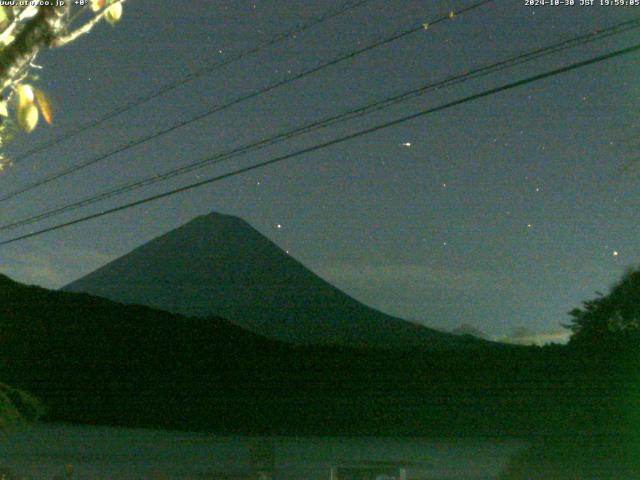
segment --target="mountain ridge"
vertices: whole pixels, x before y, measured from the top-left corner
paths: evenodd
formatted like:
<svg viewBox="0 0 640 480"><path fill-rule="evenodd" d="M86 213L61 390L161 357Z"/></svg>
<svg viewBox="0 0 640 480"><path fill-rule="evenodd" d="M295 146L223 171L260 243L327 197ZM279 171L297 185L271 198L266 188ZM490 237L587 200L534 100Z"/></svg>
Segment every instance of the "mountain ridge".
<svg viewBox="0 0 640 480"><path fill-rule="evenodd" d="M129 304L142 304L180 314L194 316L220 316L246 329L270 338L295 344L341 345L369 348L390 348L423 347L433 349L466 348L480 341L459 337L385 314L359 302L324 280L287 253L241 218L214 212L196 218L177 228L157 237L64 287L63 291L84 292Z"/></svg>
<svg viewBox="0 0 640 480"><path fill-rule="evenodd" d="M477 424L482 432L482 411L492 406L492 396L486 397L486 386L468 368L473 359L493 373L492 366L512 365L505 361L512 353L520 355L526 350L506 348L429 352L423 349L411 351L360 349L341 347L305 347L269 340L216 317L199 318L182 316L139 305L126 305L84 293L63 292L15 282L5 276L0 281L0 379L8 384L34 394L48 410L44 420L103 425L256 434L413 434L417 432L462 432ZM464 394L450 400L450 388L454 383ZM466 405L469 394L482 406L479 410ZM429 406L448 404L446 411Z"/></svg>

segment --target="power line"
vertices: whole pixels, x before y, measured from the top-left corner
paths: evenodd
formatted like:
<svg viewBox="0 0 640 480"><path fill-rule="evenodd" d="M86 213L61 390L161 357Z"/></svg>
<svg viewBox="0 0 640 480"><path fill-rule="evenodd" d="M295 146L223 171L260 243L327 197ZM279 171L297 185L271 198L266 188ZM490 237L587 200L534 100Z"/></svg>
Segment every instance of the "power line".
<svg viewBox="0 0 640 480"><path fill-rule="evenodd" d="M114 155L150 141L238 104L265 94L278 88L294 82L329 67L354 58L364 53L395 41L417 32L425 30L422 23L420 26L412 28L382 39L357 50L342 55L329 61L308 69L289 78L277 82L253 92L236 98L224 104L213 107L204 112L185 120L176 123L155 133L144 136L84 162L69 167L0 196L0 202L5 201L61 178L93 165ZM438 17L429 22L430 26L470 11L493 1L494 0L482 0L456 12L452 12Z"/></svg>
<svg viewBox="0 0 640 480"><path fill-rule="evenodd" d="M96 127L107 121L140 105L172 91L192 81L209 74L219 69L236 62L295 36L315 26L369 3L374 0L358 0L346 2L342 7L335 10L329 11L307 22L292 30L275 35L270 39L246 50L241 51L221 61L211 63L172 82L168 83L149 93L140 96L110 111L98 118L76 127L56 138L35 147L14 158L12 163L18 163L35 154L57 145L85 131Z"/></svg>
<svg viewBox="0 0 640 480"><path fill-rule="evenodd" d="M195 162L157 174L151 175L104 192L28 217L5 224L0 226L0 231L11 229L30 224L79 208L187 173L208 166L251 152L255 151L291 138L387 108L430 91L442 89L528 62L571 48L635 29L640 28L640 17L603 29L559 42L510 57L504 60L469 71L450 76L441 81L427 84L418 88L341 113L278 134Z"/></svg>
<svg viewBox="0 0 640 480"><path fill-rule="evenodd" d="M430 108L366 129L284 155L280 156L227 173L215 176L168 191L131 202L79 218L6 240L0 241L0 245L5 245L84 222L174 195L216 182L305 154L310 153L394 126L434 113L441 111L502 92L587 66L640 50L640 43L636 45L578 62L517 81L509 83L452 101L439 106Z"/></svg>

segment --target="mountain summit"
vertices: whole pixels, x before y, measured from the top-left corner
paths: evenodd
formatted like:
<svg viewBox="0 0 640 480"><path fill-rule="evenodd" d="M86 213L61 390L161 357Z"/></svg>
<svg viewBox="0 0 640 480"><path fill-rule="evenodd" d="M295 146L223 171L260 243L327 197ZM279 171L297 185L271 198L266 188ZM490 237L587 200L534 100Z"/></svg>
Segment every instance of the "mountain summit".
<svg viewBox="0 0 640 480"><path fill-rule="evenodd" d="M256 333L275 339L297 344L315 344L391 348L420 346L435 349L457 348L477 344L472 340L441 332L389 316L362 304L317 276L240 218L216 213L194 218L186 224L152 240L65 287L67 291L90 293L123 303L146 305L176 313L194 316L219 316Z"/></svg>

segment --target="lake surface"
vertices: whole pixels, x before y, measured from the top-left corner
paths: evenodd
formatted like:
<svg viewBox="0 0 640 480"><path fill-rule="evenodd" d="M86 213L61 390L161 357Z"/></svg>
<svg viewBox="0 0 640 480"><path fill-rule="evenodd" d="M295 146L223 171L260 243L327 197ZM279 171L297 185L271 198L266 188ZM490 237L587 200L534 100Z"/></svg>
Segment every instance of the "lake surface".
<svg viewBox="0 0 640 480"><path fill-rule="evenodd" d="M50 479L62 473L64 464L73 464L75 479L167 479L178 478L195 479L240 478L251 473L253 465L267 454L273 464L274 479L283 480L329 480L331 467L340 464L374 461L419 462L423 467L412 477L425 479L480 480L495 479L509 458L526 447L521 441L488 439L441 439L356 437L251 437L104 427L57 425L47 424L0 432L0 463L34 479Z"/></svg>

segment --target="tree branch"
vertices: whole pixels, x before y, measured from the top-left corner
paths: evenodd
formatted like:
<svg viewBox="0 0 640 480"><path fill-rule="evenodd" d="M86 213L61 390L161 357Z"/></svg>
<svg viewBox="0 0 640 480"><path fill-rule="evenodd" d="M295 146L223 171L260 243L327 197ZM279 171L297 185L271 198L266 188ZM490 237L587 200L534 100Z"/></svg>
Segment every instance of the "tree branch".
<svg viewBox="0 0 640 480"><path fill-rule="evenodd" d="M14 78L30 61L37 52L43 46L48 46L63 26L59 12L54 7L46 6L42 6L33 18L27 22L21 32L16 36L14 41L0 52L0 78L2 82L0 85L0 92L10 85Z"/></svg>
<svg viewBox="0 0 640 480"><path fill-rule="evenodd" d="M28 6L12 19L11 24L4 29L0 35L0 44L5 43L8 38L12 35L17 26L21 24L24 20L33 16L37 13L38 9L37 6Z"/></svg>
<svg viewBox="0 0 640 480"><path fill-rule="evenodd" d="M120 0L109 5L83 25L72 32L64 36L60 36L54 39L50 46L54 48L63 46L75 40L82 35L89 33L95 25L105 17L109 8L113 5L119 3L123 3L124 0Z"/></svg>

